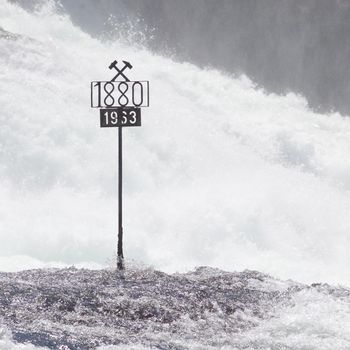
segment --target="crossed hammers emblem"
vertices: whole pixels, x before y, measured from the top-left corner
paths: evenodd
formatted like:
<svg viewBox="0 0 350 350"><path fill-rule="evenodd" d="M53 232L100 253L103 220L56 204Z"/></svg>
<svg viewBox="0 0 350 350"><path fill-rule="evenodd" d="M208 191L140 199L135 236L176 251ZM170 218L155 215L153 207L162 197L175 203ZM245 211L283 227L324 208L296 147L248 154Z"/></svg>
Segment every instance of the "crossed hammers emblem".
<svg viewBox="0 0 350 350"><path fill-rule="evenodd" d="M124 73L124 72L127 68L132 69L132 65L129 62L125 61L121 61L124 63L124 67L120 69L117 67L117 63L119 63L115 60L110 64L109 69L114 69L118 72L116 76L110 81L112 82L116 80L119 76L123 77L125 80L125 81L129 82L130 81L126 76Z"/></svg>

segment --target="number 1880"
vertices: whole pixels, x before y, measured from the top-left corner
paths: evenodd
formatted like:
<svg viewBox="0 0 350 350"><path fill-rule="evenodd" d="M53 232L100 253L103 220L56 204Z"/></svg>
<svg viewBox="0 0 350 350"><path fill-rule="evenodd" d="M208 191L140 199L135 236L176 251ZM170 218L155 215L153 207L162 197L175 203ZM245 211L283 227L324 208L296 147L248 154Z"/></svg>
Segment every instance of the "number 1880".
<svg viewBox="0 0 350 350"><path fill-rule="evenodd" d="M147 107L149 103L149 86L148 81L139 81L121 82L119 81L111 82L96 81L91 83L91 107L96 108L133 107Z"/></svg>

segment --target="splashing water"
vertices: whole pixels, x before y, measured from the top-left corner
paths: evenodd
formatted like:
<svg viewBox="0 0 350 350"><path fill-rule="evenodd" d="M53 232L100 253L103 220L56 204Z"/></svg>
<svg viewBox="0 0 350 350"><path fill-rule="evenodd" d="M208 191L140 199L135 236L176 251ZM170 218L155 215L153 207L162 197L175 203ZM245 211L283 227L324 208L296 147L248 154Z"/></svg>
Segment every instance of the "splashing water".
<svg viewBox="0 0 350 350"><path fill-rule="evenodd" d="M204 70L186 63L178 63L140 48L118 42L103 42L92 38L73 25L67 17L57 14L54 5L46 6L32 14L4 0L0 0L0 22L3 29L0 36L0 102L1 106L0 151L0 270L17 270L30 267L80 265L91 267L104 266L113 253L116 243L117 137L116 130L100 130L97 112L89 108L89 81L109 79L108 65L114 58L130 60L135 68L129 73L130 79L149 79L151 86L151 107L142 111L142 127L124 131L125 189L125 253L127 257L150 264L163 271L186 271L198 265L209 265L232 271L248 268L270 273L277 277L298 279L303 282L320 281L349 284L350 213L350 120L337 114L322 115L311 112L303 98L292 94L282 97L259 90L246 77L235 78L213 70Z"/></svg>
<svg viewBox="0 0 350 350"><path fill-rule="evenodd" d="M189 273L170 275L149 269L138 269L128 268L121 279L113 269L95 271L71 268L66 269L32 270L15 273L0 273L0 313L3 317L3 323L12 330L12 338L17 341L63 350L114 349L163 349L186 350L204 349L253 350L334 350L347 350L350 345L350 290L318 284L308 286L290 281L284 282L258 272L248 271L233 273L203 267ZM0 343L12 344L9 332L3 335L0 330Z"/></svg>

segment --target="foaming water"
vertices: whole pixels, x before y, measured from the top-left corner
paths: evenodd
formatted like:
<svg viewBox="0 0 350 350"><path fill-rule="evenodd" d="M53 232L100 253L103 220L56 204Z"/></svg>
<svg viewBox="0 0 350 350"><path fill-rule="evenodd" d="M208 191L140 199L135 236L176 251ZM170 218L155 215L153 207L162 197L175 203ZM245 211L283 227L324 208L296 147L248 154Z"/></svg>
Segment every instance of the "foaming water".
<svg viewBox="0 0 350 350"><path fill-rule="evenodd" d="M128 128L124 133L125 171L125 253L127 257L144 262L164 271L185 271L199 265L211 265L228 270L257 269L284 278L291 278L306 282L318 280L336 283L350 284L347 268L349 264L350 190L350 121L337 115L321 115L311 112L302 98L292 94L281 97L258 90L244 77L236 79L213 70L202 70L193 65L177 63L144 50L119 43L103 43L92 38L71 24L68 18L57 15L51 5L33 14L0 0L0 17L2 28L18 37L0 37L0 102L1 106L0 151L0 270L15 270L34 265L43 266L78 264L103 265L113 254L116 243L117 135L116 130L100 130L97 111L89 109L89 81L111 77L108 66L114 58L130 60L134 67L129 75L130 79L150 79L151 89L151 107L143 110L142 128Z"/></svg>

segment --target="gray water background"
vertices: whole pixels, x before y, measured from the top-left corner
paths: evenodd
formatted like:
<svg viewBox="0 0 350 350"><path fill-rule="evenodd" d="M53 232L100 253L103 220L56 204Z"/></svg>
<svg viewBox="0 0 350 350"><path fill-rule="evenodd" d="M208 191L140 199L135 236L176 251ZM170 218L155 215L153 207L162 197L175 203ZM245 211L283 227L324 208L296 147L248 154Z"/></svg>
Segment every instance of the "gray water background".
<svg viewBox="0 0 350 350"><path fill-rule="evenodd" d="M217 68L233 74L245 74L267 91L282 94L293 92L299 93L306 97L311 107L322 112L337 111L345 115L350 115L350 0L73 0L60 0L62 11L67 12L74 23L93 36L110 38L124 36L133 32L132 40L139 41L159 53L171 53L176 59L188 61L199 65ZM23 6L30 8L39 1L18 0ZM141 31L144 35L136 35L136 31Z"/></svg>

